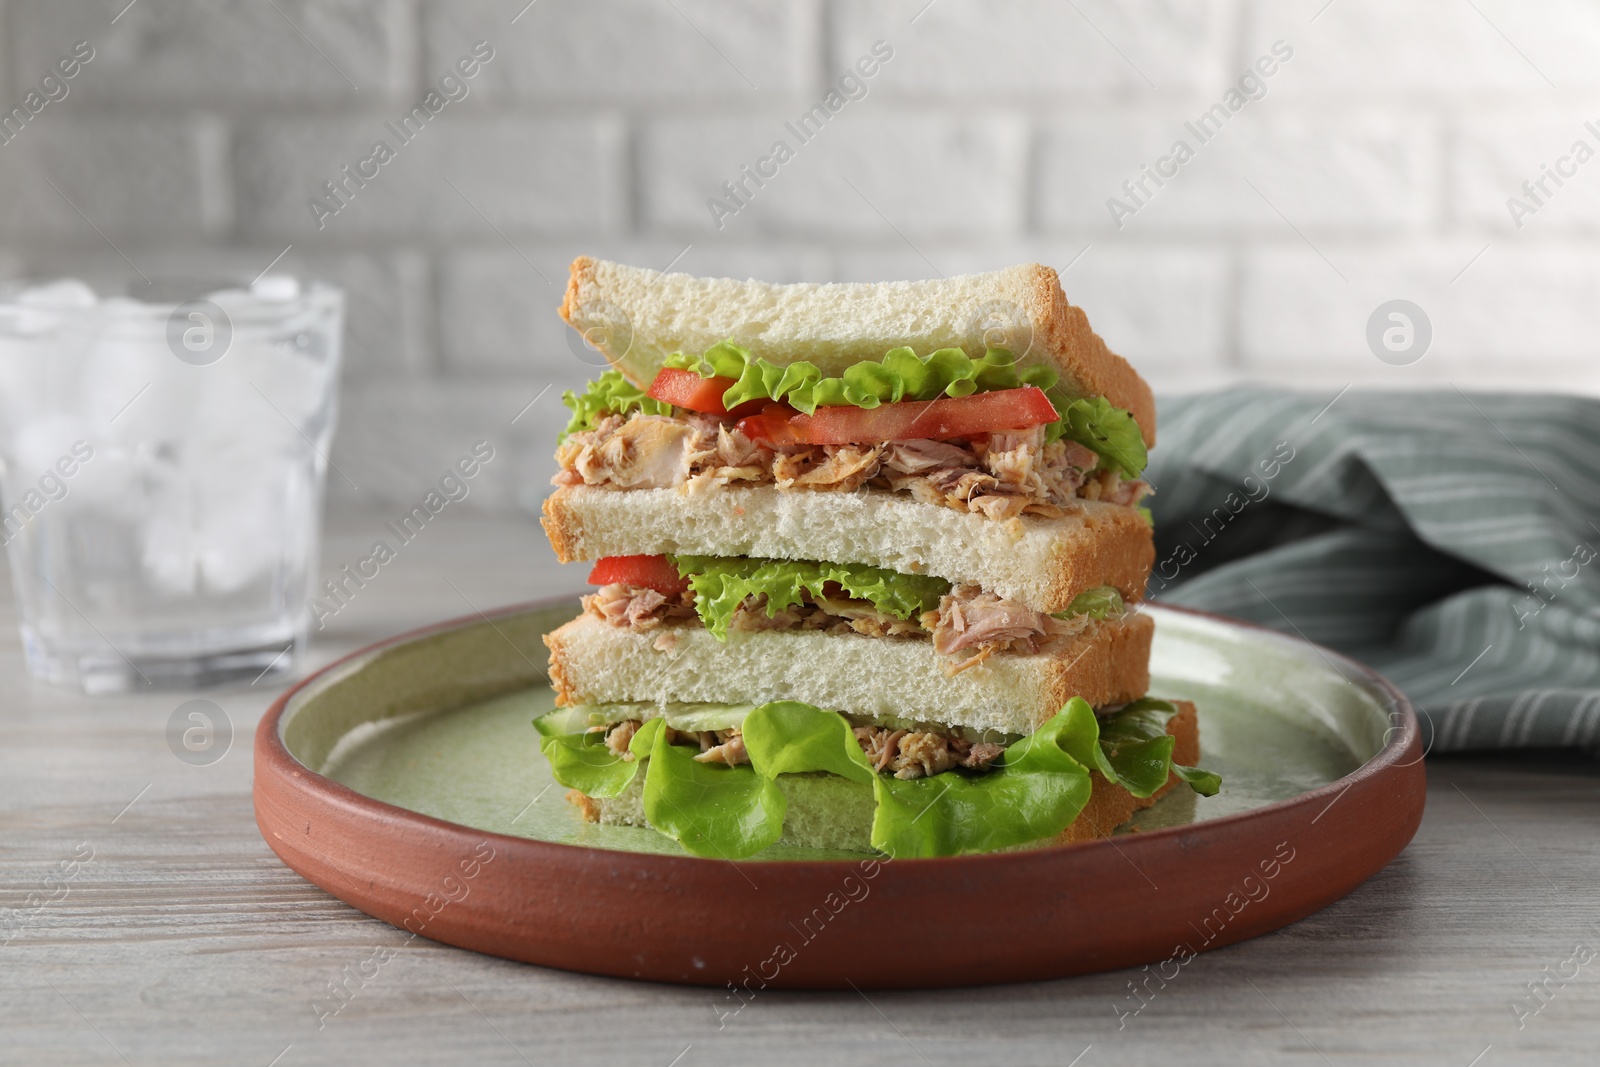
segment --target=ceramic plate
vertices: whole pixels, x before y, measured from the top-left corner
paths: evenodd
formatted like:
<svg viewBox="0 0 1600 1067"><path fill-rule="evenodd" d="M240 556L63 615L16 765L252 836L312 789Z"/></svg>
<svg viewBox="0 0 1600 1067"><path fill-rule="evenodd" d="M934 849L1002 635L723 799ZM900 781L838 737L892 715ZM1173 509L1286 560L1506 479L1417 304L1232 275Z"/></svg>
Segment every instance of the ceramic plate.
<svg viewBox="0 0 1600 1067"><path fill-rule="evenodd" d="M255 744L257 822L270 846L293 869L363 911L429 938L510 958L589 972L679 982L800 987L934 986L1037 979L1154 962L1225 945L1290 923L1346 894L1400 852L1420 822L1424 790L1422 749L1414 713L1397 690L1366 668L1303 641L1198 613L1156 607L1151 692L1197 703L1204 766L1224 776L1222 792L1207 799L1179 787L1110 840L992 855L910 860L780 847L738 863L694 858L651 829L584 824L550 775L530 722L552 706L541 635L576 614L576 601L562 599L453 622L373 646L308 678L282 696L260 723ZM883 938L883 929L941 929L952 915L981 916L984 935L953 947L946 938Z"/></svg>

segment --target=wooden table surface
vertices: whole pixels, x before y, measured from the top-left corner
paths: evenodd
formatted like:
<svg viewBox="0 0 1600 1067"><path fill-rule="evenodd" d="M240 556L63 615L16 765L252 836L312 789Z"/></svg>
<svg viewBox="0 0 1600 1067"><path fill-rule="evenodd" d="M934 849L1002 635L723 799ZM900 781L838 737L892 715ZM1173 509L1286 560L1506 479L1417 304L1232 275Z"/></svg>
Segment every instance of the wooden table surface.
<svg viewBox="0 0 1600 1067"><path fill-rule="evenodd" d="M285 677L205 693L232 721L232 750L208 767L181 763L166 743L167 718L187 694L88 699L29 679L9 615L1 620L0 909L0 949L0 1061L7 1064L260 1065L427 1063L693 1065L713 1063L812 1064L1303 1064L1351 1062L1455 1067L1600 1062L1600 954L1600 877L1600 769L1592 757L1566 753L1430 758L1428 808L1417 838L1396 861L1347 899L1283 931L1200 956L1136 1015L1118 1022L1133 971L1017 986L916 993L761 994L735 1017L718 1020L732 1003L715 990L651 985L537 969L414 939L341 903L282 866L257 833L250 804L251 734ZM320 632L301 674L348 650L415 625L579 587L580 569L558 572L532 519L488 519L445 512ZM358 558L381 532L382 514L343 514L330 523L324 570ZM313 1005L382 946L397 953L321 1028ZM982 915L955 915L937 937L982 937ZM886 930L877 952L925 932Z"/></svg>

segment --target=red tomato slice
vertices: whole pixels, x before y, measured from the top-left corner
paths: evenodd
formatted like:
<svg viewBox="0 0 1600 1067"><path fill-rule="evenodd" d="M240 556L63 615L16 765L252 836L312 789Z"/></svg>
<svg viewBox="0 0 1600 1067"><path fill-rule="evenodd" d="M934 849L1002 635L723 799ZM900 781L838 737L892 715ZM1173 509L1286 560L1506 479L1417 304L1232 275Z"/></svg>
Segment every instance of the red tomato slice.
<svg viewBox="0 0 1600 1067"><path fill-rule="evenodd" d="M769 401L759 413L742 417L736 427L752 440L762 442L774 447L790 447L808 443L795 427L796 418L803 417L786 405Z"/></svg>
<svg viewBox="0 0 1600 1067"><path fill-rule="evenodd" d="M675 596L689 589L688 580L680 577L676 566L664 555L605 556L596 562L587 580L594 585L622 584L638 588L649 588L665 596Z"/></svg>
<svg viewBox="0 0 1600 1067"><path fill-rule="evenodd" d="M1053 421L1059 416L1042 390L1031 386L956 397L943 397L930 401L906 401L884 404L872 409L843 406L820 407L813 415L797 415L785 420L770 406L760 414L739 420L739 428L750 437L776 446L875 443L913 439L943 440L999 431L1023 429Z"/></svg>
<svg viewBox="0 0 1600 1067"><path fill-rule="evenodd" d="M721 398L727 389L736 384L735 379L724 377L703 378L694 371L665 367L658 372L648 391L649 396L677 407L703 413L719 415L728 414Z"/></svg>

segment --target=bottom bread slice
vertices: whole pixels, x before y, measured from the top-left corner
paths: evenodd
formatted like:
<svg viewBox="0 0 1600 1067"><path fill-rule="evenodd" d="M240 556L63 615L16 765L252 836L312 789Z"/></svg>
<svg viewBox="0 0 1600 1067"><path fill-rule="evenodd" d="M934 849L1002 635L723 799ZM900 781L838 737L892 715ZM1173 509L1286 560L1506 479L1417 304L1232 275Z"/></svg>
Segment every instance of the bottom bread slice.
<svg viewBox="0 0 1600 1067"><path fill-rule="evenodd" d="M1149 615L1134 612L1094 623L1055 651L1030 655L1002 654L953 676L930 640L786 631L733 632L725 643L697 625L634 632L585 614L544 636L551 653L550 675L562 705L632 701L756 703L792 698L828 709L880 719L904 719L1020 734L1032 733L1075 695L1096 707L1129 702L1148 689L1148 659L1155 624Z"/></svg>
<svg viewBox="0 0 1600 1067"><path fill-rule="evenodd" d="M776 780L788 803L781 844L820 849L870 852L874 805L872 787L835 775L780 775ZM1091 798L1076 820L1054 839L1055 844L1076 843L1110 836L1116 828L1128 822L1138 810L1151 806L1181 782L1174 773L1152 797L1139 798L1093 771ZM628 789L616 797L599 799L571 789L567 795L588 821L612 825L649 826L643 811L643 775L637 775ZM1174 701L1180 712L1169 720L1167 732L1175 738L1172 762L1189 767L1198 763L1200 755L1196 709L1190 701ZM1045 842L1034 842L1022 847L1037 847Z"/></svg>

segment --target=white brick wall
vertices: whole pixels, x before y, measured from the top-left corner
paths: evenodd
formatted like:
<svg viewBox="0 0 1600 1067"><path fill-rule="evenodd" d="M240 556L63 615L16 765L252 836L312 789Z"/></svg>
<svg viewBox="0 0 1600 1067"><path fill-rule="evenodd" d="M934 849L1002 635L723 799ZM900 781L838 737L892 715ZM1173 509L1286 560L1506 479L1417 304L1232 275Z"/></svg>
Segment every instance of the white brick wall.
<svg viewBox="0 0 1600 1067"><path fill-rule="evenodd" d="M80 39L96 57L0 151L0 270L110 278L188 268L252 275L291 243L283 268L334 280L350 293L344 416L335 459L371 500L410 500L472 439L504 447L473 501L510 506L540 496L563 388L579 385L596 366L555 317L568 260L582 251L654 266L785 281L930 277L1037 259L1064 269L1064 285L1110 343L1166 391L1256 378L1334 390L1348 383L1600 389L1600 134L1600 8L1589 2L1374 0L738 0L245 0L0 0L0 104L7 111ZM1434 347L1410 367L1381 364L1365 346L1366 320L1382 301L1417 301L1434 323ZM480 39L495 55L408 145L387 131ZM806 144L788 128L881 41L893 53ZM398 153L319 228L306 200L385 138ZM1280 41L1292 51L1204 145L1187 128ZM705 203L782 138L796 155L718 227ZM1115 226L1106 203L1182 137L1196 154ZM1572 169L1516 227L1505 202L1547 166ZM1598 155L1581 166L1561 162L1582 138Z"/></svg>
<svg viewBox="0 0 1600 1067"><path fill-rule="evenodd" d="M896 234L1001 238L1017 235L1023 226L1028 125L1015 115L991 114L956 117L874 108L870 114L853 114L848 108L874 104L870 97L841 111L803 144L779 117L672 119L651 120L643 132L636 168L644 227L701 238L724 234L775 234L797 239L893 239ZM762 189L749 182L749 206L717 221L705 202L715 195L734 208L721 191L724 182L740 177L742 164L754 167L781 140L796 153Z"/></svg>

